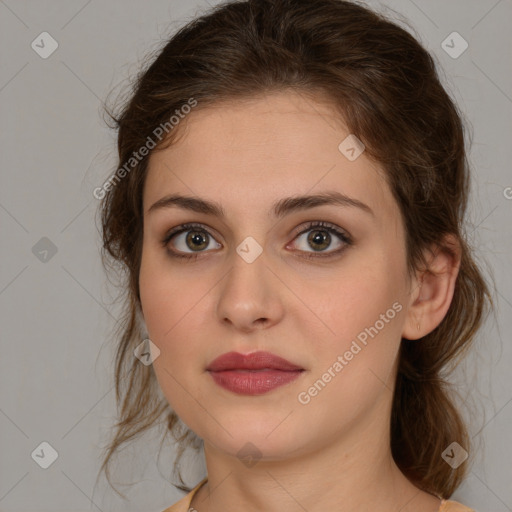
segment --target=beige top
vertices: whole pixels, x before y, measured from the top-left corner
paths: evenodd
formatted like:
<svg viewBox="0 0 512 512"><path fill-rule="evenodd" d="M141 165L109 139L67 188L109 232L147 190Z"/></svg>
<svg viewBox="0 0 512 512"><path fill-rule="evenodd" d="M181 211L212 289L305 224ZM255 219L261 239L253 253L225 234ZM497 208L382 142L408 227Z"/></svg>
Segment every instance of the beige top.
<svg viewBox="0 0 512 512"><path fill-rule="evenodd" d="M195 510L189 508L194 495L203 484L207 482L207 477L197 484L197 485L192 491L176 503L162 512L195 512ZM438 512L475 512L475 511L455 501L443 499Z"/></svg>

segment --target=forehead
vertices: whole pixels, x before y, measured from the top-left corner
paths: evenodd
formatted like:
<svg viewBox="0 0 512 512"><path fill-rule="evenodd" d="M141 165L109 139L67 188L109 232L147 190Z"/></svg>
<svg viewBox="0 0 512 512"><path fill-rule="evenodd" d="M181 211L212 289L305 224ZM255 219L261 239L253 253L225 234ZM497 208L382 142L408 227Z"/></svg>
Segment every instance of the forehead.
<svg viewBox="0 0 512 512"><path fill-rule="evenodd" d="M334 190L365 202L379 215L396 216L396 205L379 166L363 153L354 161L350 161L337 146L351 134L331 105L325 101L319 101L294 93L276 93L256 98L220 103L193 111L179 125L179 138L165 150L153 152L149 161L144 193L145 210L165 194L177 192L209 198L224 204L226 211L260 208L285 196L313 193L317 191Z"/></svg>

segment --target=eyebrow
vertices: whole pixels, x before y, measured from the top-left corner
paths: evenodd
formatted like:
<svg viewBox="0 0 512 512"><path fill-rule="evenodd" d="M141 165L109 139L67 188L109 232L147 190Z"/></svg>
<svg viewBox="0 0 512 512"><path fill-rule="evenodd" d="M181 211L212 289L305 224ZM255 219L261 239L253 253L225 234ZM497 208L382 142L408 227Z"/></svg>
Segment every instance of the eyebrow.
<svg viewBox="0 0 512 512"><path fill-rule="evenodd" d="M296 211L303 210L325 205L333 205L358 208L374 217L374 213L368 205L357 199L349 197L339 192L335 192L329 191L311 195L286 197L277 201L272 205L272 210L274 217L279 218ZM148 214L159 210L175 207L222 218L226 218L226 214L223 208L219 203L191 196L185 196L178 194L173 194L164 197L155 202L147 211Z"/></svg>

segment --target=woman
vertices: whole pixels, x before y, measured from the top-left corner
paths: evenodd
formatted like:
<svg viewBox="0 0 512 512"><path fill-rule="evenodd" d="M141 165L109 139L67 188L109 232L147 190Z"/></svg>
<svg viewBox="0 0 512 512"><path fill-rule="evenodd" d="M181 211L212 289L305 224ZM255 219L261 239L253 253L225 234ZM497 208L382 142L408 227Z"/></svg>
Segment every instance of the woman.
<svg viewBox="0 0 512 512"><path fill-rule="evenodd" d="M355 3L339 0L249 0L222 4L177 32L138 79L133 95L118 115L112 114L118 128L119 169L96 192L102 199L102 222L105 257L126 270L126 316L118 346L115 374L121 415L102 468L122 444L166 414L168 430L180 443L180 457L187 444L203 445L208 476L193 488L177 486L190 493L164 512L251 510L365 510L419 512L472 510L449 499L467 471L471 449L467 432L444 379L447 367L468 347L492 301L485 281L473 258L462 228L470 186L463 128L459 111L441 85L432 58L412 36L392 22Z"/></svg>

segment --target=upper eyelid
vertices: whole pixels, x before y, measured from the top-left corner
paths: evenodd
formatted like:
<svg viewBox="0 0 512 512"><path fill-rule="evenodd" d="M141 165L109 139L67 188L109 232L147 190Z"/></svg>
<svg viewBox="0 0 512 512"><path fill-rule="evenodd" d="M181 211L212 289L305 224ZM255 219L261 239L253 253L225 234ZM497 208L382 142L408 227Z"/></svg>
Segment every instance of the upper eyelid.
<svg viewBox="0 0 512 512"><path fill-rule="evenodd" d="M209 226L205 224L201 223L184 223L174 227L166 231L163 238L165 240L170 240L172 237L194 229L206 231L211 235L211 231L217 234L217 231Z"/></svg>

